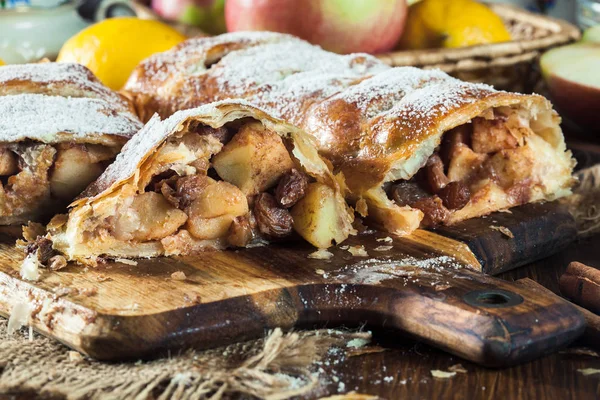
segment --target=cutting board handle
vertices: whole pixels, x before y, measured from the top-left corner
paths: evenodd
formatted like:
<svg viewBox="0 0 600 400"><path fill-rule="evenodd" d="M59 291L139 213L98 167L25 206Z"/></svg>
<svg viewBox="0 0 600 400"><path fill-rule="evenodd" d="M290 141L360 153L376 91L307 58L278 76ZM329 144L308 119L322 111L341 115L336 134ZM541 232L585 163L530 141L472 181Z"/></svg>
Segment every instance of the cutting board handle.
<svg viewBox="0 0 600 400"><path fill-rule="evenodd" d="M261 336L267 328L356 326L367 323L369 327L396 328L402 333L484 366L497 367L521 363L561 349L581 335L585 326L584 318L571 304L559 298L531 291L524 287L465 269L441 271L432 277L413 275L409 278L392 276L388 279L372 283L358 282L352 277L333 283L317 283L294 286L226 299L218 302L197 305L143 317L112 317L109 321L110 328L82 337L82 351L97 358L116 359L139 357L164 349L190 346L205 348Z"/></svg>
<svg viewBox="0 0 600 400"><path fill-rule="evenodd" d="M451 282L435 285L417 285L400 278L390 279L375 286L339 284L302 286L287 291L299 310L298 323L309 324L327 323L334 325L366 322L370 325L395 328L429 344L479 364L491 367L505 366L520 363L560 349L581 335L585 327L584 318L572 305L561 299L535 293L511 283L468 271L463 271Z"/></svg>

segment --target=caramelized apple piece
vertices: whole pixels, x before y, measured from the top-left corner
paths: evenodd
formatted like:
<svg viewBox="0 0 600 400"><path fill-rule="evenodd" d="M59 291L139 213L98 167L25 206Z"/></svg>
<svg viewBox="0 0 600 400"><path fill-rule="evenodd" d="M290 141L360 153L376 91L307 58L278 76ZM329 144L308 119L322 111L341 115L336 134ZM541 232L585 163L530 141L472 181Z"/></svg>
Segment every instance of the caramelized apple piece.
<svg viewBox="0 0 600 400"><path fill-rule="evenodd" d="M291 213L293 220L293 227L302 237L315 246L321 248L326 248L331 246L333 241L338 242L344 241L345 237L338 221L338 215L334 190L325 184L319 183L312 183L307 186L305 196L291 209Z"/></svg>
<svg viewBox="0 0 600 400"><path fill-rule="evenodd" d="M530 154L531 150L527 147L522 147L512 150L502 150L491 157L484 165L484 173L501 187L507 189L530 178L534 157Z"/></svg>
<svg viewBox="0 0 600 400"><path fill-rule="evenodd" d="M503 117L491 120L480 118L476 118L473 120L472 147L476 153L495 153L501 150L509 149L513 149L518 146L518 142L507 127Z"/></svg>
<svg viewBox="0 0 600 400"><path fill-rule="evenodd" d="M114 225L114 235L120 240L135 240L140 242L161 239L174 233L186 222L187 216L184 212L172 206L161 194L154 192L145 192L136 196L129 207L119 212Z"/></svg>
<svg viewBox="0 0 600 400"><path fill-rule="evenodd" d="M226 236L231 225L234 219L239 216L246 215L249 210L246 196L236 187L224 181L214 181L210 178L206 177L212 181L195 199L186 210L189 217L186 228L193 236L199 239L215 239L221 237Z"/></svg>
<svg viewBox="0 0 600 400"><path fill-rule="evenodd" d="M214 156L212 160L213 166L218 174L222 179L235 185L247 196L254 195L263 192L277 183L281 176L292 169L294 165L282 140L277 134L267 130L259 123L245 124L228 144L223 147L222 151Z"/></svg>
<svg viewBox="0 0 600 400"><path fill-rule="evenodd" d="M455 147L449 163L447 176L450 181L465 181L476 174L484 161L489 157L485 154L480 154L476 153L470 148L464 144L460 144Z"/></svg>
<svg viewBox="0 0 600 400"><path fill-rule="evenodd" d="M16 174L19 171L18 166L18 158L16 154L6 148L0 148L0 176L7 176Z"/></svg>
<svg viewBox="0 0 600 400"><path fill-rule="evenodd" d="M58 145L56 158L53 169L50 175L50 185L51 193L56 197L63 199L71 199L83 191L89 183L93 181L102 173L104 168L98 162L112 158L112 152L108 151L102 153L100 148L91 150L86 145L74 144Z"/></svg>

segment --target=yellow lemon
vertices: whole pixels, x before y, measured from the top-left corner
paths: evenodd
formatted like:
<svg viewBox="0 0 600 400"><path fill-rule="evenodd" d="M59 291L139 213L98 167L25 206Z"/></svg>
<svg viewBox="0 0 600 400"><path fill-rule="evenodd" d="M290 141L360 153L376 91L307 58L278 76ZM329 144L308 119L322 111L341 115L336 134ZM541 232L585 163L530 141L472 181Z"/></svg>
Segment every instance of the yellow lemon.
<svg viewBox="0 0 600 400"><path fill-rule="evenodd" d="M423 0L410 6L404 33L399 46L405 49L452 48L509 41L511 37L501 18L486 6L473 0Z"/></svg>
<svg viewBox="0 0 600 400"><path fill-rule="evenodd" d="M1 58L0 61L0 66L5 65L5 63Z"/></svg>
<svg viewBox="0 0 600 400"><path fill-rule="evenodd" d="M150 20L144 20L132 17L106 19L81 31L67 41L60 50L57 61L62 62L73 62L82 64L89 68L103 83L114 90L118 90L122 88L132 71L142 60L155 53L165 51L186 39L186 37L171 27L158 21Z"/></svg>

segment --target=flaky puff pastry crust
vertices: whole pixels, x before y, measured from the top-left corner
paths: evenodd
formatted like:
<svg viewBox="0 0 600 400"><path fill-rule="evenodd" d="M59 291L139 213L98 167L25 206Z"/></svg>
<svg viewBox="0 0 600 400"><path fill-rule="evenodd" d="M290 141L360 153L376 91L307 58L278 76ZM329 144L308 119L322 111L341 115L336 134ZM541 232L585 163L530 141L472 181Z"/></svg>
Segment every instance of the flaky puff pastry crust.
<svg viewBox="0 0 600 400"><path fill-rule="evenodd" d="M427 71L409 67L392 68L371 56L363 54L339 55L327 52L292 36L265 32L242 32L207 38L190 39L170 51L152 56L137 67L124 88L143 118L154 112L167 116L176 111L227 98L243 98L275 116L299 126L316 139L319 152L331 160L336 169L343 172L354 199L365 199L369 206L369 212L389 230L398 234L408 233L417 228L422 217L420 210L397 206L384 194L383 183L412 178L438 146L444 133L497 107L511 107L531 120L533 131L549 145L542 146L545 156L555 157L557 167L552 167L536 156L535 162L542 162L537 171L537 187L529 201L556 198L569 193L573 161L566 150L563 136L559 127L560 119L546 99L538 95L527 95L497 91L487 85L462 82L440 71ZM455 215L454 222L511 205L509 200L490 200L489 196L481 198L465 212Z"/></svg>
<svg viewBox="0 0 600 400"><path fill-rule="evenodd" d="M344 238L355 233L352 224L354 217L351 209L345 202L343 192L345 188L342 180L334 175L330 165L319 156L312 138L300 130L268 115L264 112L242 101L224 101L176 113L164 121L155 116L126 144L114 163L72 204L68 216L58 216L49 224L48 229L54 248L64 254L70 259L82 261L102 255L112 257L151 257L160 255L189 254L208 249L219 249L227 246L221 239L190 241L187 247L166 249L160 240L148 241L141 243L119 240L109 234L94 235L95 223L114 214L115 207L137 193L142 193L152 178L151 166L159 148L170 138L185 133L188 126L200 123L217 129L233 121L250 119L258 121L270 131L278 134L287 144L290 153L297 166L317 182L327 185L335 192L335 210L339 236Z"/></svg>

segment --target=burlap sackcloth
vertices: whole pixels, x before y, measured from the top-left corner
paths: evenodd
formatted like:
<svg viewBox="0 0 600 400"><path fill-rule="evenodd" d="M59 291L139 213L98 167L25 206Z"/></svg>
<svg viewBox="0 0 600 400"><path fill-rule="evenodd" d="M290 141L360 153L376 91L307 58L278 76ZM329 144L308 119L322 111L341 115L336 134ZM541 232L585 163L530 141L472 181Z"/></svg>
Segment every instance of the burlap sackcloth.
<svg viewBox="0 0 600 400"><path fill-rule="evenodd" d="M600 232L600 163L591 167L583 169L577 172L575 176L579 181L573 189L573 195L565 198L560 201L567 205L577 224L578 236L583 237L587 237Z"/></svg>
<svg viewBox="0 0 600 400"><path fill-rule="evenodd" d="M350 332L335 330L322 330L284 333L278 329L273 330L265 338L205 351L188 350L162 359L122 363L105 363L86 358L56 341L34 333L24 328L12 334L7 334L7 320L2 318L0 322L0 393L21 392L33 392L41 396L75 399L226 399L232 398L255 399L285 399L291 397L316 393L330 382L321 365L331 362L339 363L346 356L346 350L352 350L370 343L370 334L366 332Z"/></svg>

